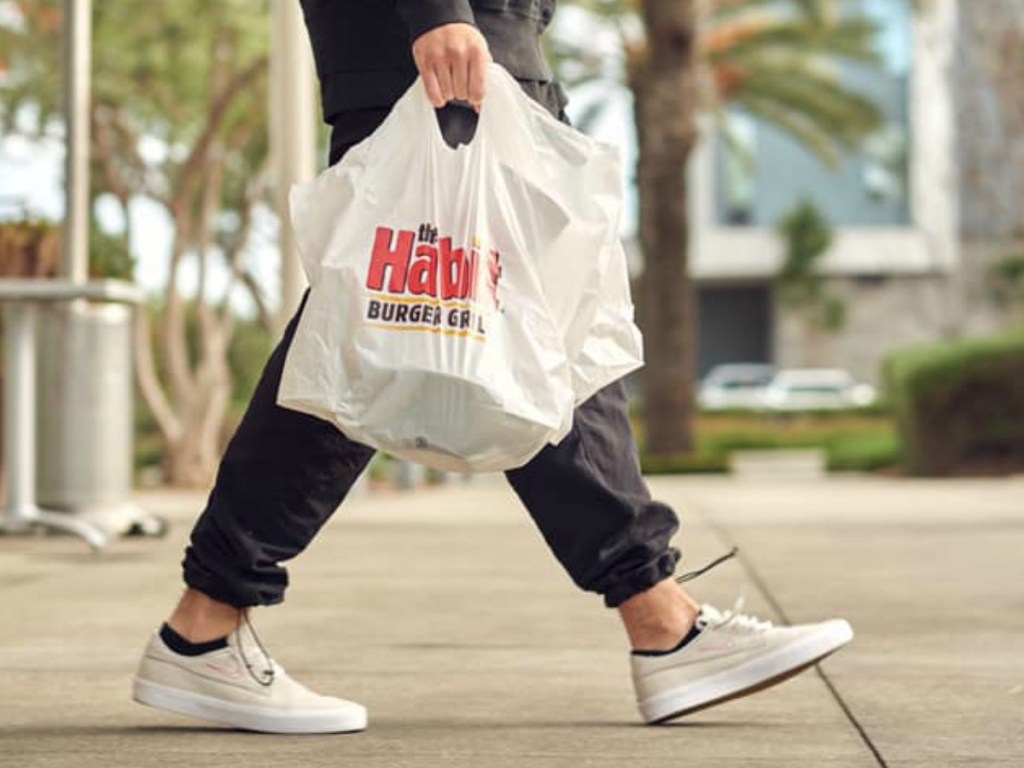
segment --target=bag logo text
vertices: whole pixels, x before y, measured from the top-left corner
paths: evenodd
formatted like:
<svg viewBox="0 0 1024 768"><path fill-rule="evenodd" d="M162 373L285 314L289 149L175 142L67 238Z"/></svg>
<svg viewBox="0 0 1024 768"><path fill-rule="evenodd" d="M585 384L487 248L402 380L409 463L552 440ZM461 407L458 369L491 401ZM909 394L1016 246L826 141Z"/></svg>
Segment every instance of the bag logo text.
<svg viewBox="0 0 1024 768"><path fill-rule="evenodd" d="M390 328L430 330L479 336L485 335L484 317L501 306L497 293L503 270L500 252L495 249L485 249L478 237L466 247L456 247L451 237L440 237L437 227L425 222L416 230L396 230L381 226L376 229L365 285L372 294L368 302L366 319Z"/></svg>

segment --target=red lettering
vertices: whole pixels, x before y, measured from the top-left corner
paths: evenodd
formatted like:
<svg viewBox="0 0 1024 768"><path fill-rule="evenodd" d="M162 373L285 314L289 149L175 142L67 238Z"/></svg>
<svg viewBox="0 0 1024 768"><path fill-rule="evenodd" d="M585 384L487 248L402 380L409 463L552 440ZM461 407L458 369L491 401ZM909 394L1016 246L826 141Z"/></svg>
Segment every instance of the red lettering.
<svg viewBox="0 0 1024 768"><path fill-rule="evenodd" d="M466 268L465 250L461 248L453 249L451 238L443 238L439 240L440 252L440 285L441 297L446 300L458 297L464 280L463 276Z"/></svg>
<svg viewBox="0 0 1024 768"><path fill-rule="evenodd" d="M401 230L397 234L397 242L392 229L378 226L376 233L367 280L367 287L372 290L382 291L385 280L385 271L390 270L387 290L392 293L401 293L405 292L407 273L415 236L414 232Z"/></svg>
<svg viewBox="0 0 1024 768"><path fill-rule="evenodd" d="M437 297L438 252L436 248L427 244L420 244L415 251L415 257L409 269L408 282L410 294L418 295L428 295L432 297Z"/></svg>
<svg viewBox="0 0 1024 768"><path fill-rule="evenodd" d="M458 294L458 298L471 300L475 299L477 282L478 282L477 270L479 258L479 252L475 248L471 250L462 274L462 279L459 286Z"/></svg>
<svg viewBox="0 0 1024 768"><path fill-rule="evenodd" d="M499 306L497 295L497 287L503 271L500 261L500 254L497 250L492 250L489 255L488 264L488 288L496 307Z"/></svg>
<svg viewBox="0 0 1024 768"><path fill-rule="evenodd" d="M416 238L416 232L377 227L366 282L368 289L398 294L426 295L447 300L477 300L480 287L484 280L489 294L498 307L497 288L503 271L498 250L488 250L485 263L483 254L475 246L470 249L453 247L452 237L439 238L436 245ZM379 311L384 315L387 307L381 307ZM486 273L479 274L485 267Z"/></svg>

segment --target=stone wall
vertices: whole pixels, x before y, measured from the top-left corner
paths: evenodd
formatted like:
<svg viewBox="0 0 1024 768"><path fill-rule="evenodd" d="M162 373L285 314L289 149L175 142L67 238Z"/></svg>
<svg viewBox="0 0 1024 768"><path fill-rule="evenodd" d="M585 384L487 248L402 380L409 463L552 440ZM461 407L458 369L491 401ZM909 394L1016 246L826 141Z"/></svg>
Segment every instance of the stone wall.
<svg viewBox="0 0 1024 768"><path fill-rule="evenodd" d="M962 305L962 314L958 330L965 336L988 335L1004 331L1013 326L1024 326L1024 286L1013 286L997 279L993 271L999 264L1011 258L1024 257L1024 240L1009 240L985 239L981 240L966 240L961 243L961 266L957 279Z"/></svg>
<svg viewBox="0 0 1024 768"><path fill-rule="evenodd" d="M955 276L840 278L828 280L827 291L844 301L846 312L845 324L837 331L831 332L815 329L799 311L777 307L775 323L775 362L782 367L836 367L848 370L860 380L880 383L882 361L890 352L904 347L935 343L947 338L993 335L1024 323L1024 299L1014 300L990 278L992 265L1014 253L1024 253L1024 242L964 242L961 251L961 268Z"/></svg>
<svg viewBox="0 0 1024 768"><path fill-rule="evenodd" d="M799 310L777 307L775 327L775 363L781 367L834 367L848 370L859 380L878 384L881 376L881 361L892 351L903 347L932 343L948 335L951 327L949 282L941 277L881 277L869 279L843 278L828 280L827 291L844 302L847 318L838 331L826 331L814 328Z"/></svg>
<svg viewBox="0 0 1024 768"><path fill-rule="evenodd" d="M960 0L956 65L953 80L956 109L957 147L961 196L961 226L963 237L972 240L991 238L999 240L1024 234L1024 105L1024 4L1017 0Z"/></svg>

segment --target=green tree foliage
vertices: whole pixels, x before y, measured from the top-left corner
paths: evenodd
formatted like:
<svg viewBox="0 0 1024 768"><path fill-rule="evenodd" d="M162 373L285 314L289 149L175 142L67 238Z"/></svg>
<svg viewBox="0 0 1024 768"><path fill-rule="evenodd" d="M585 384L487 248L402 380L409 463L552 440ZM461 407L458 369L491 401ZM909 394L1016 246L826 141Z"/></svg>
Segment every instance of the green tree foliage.
<svg viewBox="0 0 1024 768"><path fill-rule="evenodd" d="M135 261L126 238L106 231L95 220L89 232L89 272L92 277L133 281Z"/></svg>
<svg viewBox="0 0 1024 768"><path fill-rule="evenodd" d="M273 348L275 339L271 332L261 323L253 320L239 320L228 353L229 365L233 374L232 399L232 410L239 415L247 405L254 391Z"/></svg>
<svg viewBox="0 0 1024 768"><path fill-rule="evenodd" d="M215 4L198 0L106 0L93 6L93 96L98 105L121 107L131 119L135 135L156 136L172 144L191 144L203 127L204 108L223 85L230 71L243 69L247 64L267 58L267 0L223 0ZM63 19L63 0L14 0L13 6L21 21L0 27L0 64L6 74L0 84L0 128L9 131L24 107L40 118L34 121L41 130L61 120L61 62ZM246 106L240 102L233 106L236 119ZM250 96L258 99L257 88Z"/></svg>
<svg viewBox="0 0 1024 768"><path fill-rule="evenodd" d="M989 277L999 301L1004 304L1014 305L1024 310L1024 252L1007 256L990 267Z"/></svg>
<svg viewBox="0 0 1024 768"><path fill-rule="evenodd" d="M157 345L146 313L142 313L136 352L139 387L163 436L170 481L205 484L214 470L232 389L227 353L235 321L225 299L212 299L207 291L212 264L219 260L236 284L249 287L258 303L260 297L245 263L254 207L267 198L267 89L269 0L105 0L94 5L93 99L90 108L93 196L103 194L120 206L124 226L120 249L101 234L93 242L102 270L123 275L127 268L125 256L145 233L133 233L129 202L143 196L163 206L173 224L166 290L158 302ZM13 0L15 21L0 29L0 130L60 135L60 59L63 3L58 0ZM199 300L186 304L178 286L179 273L187 260L195 260L199 279ZM190 353L188 326L193 322L199 330L198 354Z"/></svg>
<svg viewBox="0 0 1024 768"><path fill-rule="evenodd" d="M725 123L725 107L733 107L759 117L786 132L827 163L835 163L843 153L854 148L880 125L880 111L870 98L843 85L836 65L842 61L873 65L880 60L875 41L879 30L873 21L861 15L842 11L842 0L708 0L698 39L703 81L701 110L717 115ZM625 78L626 66L609 66L607 59L594 53L589 40L566 36L553 39L548 47L561 77L569 86L617 77L620 83ZM625 59L641 56L647 37L637 31L641 0L571 0L567 4L578 6L620 33ZM600 102L580 123L589 123L600 111Z"/></svg>
<svg viewBox="0 0 1024 768"><path fill-rule="evenodd" d="M777 283L783 304L806 312L811 323L822 330L838 330L845 321L845 306L841 300L827 292L825 278L820 274L819 263L833 243L833 232L830 224L811 201L805 200L799 204L779 222L778 232L785 245L784 262L777 276Z"/></svg>

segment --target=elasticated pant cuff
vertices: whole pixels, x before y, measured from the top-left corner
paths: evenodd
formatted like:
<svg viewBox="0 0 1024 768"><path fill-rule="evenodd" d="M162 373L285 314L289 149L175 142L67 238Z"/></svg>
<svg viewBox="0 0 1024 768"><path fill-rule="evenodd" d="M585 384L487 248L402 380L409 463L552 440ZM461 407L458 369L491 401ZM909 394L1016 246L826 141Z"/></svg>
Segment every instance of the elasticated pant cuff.
<svg viewBox="0 0 1024 768"><path fill-rule="evenodd" d="M190 547L183 562L183 579L186 586L199 592L214 600L240 609L259 606L270 606L283 602L286 583L261 583L260 581L241 577L233 578L227 575L219 576L201 565Z"/></svg>
<svg viewBox="0 0 1024 768"><path fill-rule="evenodd" d="M609 608L616 608L632 597L646 591L674 574L678 562L681 556L680 550L671 548L661 556L644 567L633 572L625 579L614 583L604 594L605 605Z"/></svg>

